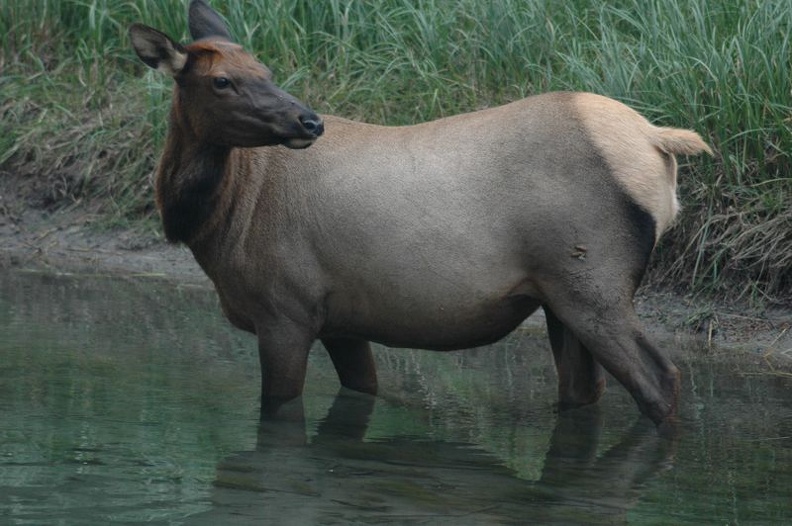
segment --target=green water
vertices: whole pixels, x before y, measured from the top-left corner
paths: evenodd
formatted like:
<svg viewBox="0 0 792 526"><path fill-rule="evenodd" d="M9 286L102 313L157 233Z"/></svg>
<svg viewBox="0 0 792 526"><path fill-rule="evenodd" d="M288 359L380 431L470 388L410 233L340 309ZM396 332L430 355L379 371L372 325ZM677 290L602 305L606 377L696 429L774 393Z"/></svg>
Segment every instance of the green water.
<svg viewBox="0 0 792 526"><path fill-rule="evenodd" d="M125 524L792 524L792 382L747 362L686 352L680 428L676 439L660 438L621 387L613 383L598 408L560 415L554 413L555 381L548 345L540 330L520 330L491 348L447 354L377 349L382 395L376 399L340 392L330 361L319 346L312 354L305 396L285 410L282 420L258 422L258 369L254 338L231 328L223 319L211 290L142 278L74 277L0 270L0 525Z"/></svg>

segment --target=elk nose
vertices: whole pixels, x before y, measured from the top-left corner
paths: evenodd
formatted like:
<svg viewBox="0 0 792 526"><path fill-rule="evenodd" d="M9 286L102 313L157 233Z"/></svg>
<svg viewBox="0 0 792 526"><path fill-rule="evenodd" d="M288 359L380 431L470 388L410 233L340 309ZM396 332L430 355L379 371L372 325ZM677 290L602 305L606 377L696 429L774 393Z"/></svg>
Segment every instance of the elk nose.
<svg viewBox="0 0 792 526"><path fill-rule="evenodd" d="M303 126L306 131L312 134L317 137L322 135L324 131L324 125L322 119L318 116L314 114L304 115L299 118L300 122Z"/></svg>

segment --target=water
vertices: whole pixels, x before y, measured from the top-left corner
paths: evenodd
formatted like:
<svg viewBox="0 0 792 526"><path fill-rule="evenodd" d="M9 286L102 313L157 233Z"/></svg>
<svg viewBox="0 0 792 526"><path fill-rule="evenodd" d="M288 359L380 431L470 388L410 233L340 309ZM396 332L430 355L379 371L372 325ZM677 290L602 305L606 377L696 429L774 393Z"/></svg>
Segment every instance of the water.
<svg viewBox="0 0 792 526"><path fill-rule="evenodd" d="M599 407L560 415L553 410L556 386L549 348L541 331L521 330L488 349L447 354L377 349L382 395L376 399L340 392L331 363L319 346L312 354L305 396L286 409L278 421L258 422L258 369L254 339L224 322L211 290L142 278L73 277L0 270L0 524L384 524L792 524L792 381L746 361L691 353L681 363L684 373L680 431L674 440L659 437L651 424L639 418L634 402L614 382Z"/></svg>

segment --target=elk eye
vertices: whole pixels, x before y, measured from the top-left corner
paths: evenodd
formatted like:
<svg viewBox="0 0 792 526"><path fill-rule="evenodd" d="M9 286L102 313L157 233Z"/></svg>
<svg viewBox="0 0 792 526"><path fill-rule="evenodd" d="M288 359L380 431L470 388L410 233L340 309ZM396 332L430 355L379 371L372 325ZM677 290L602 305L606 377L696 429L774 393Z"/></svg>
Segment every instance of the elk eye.
<svg viewBox="0 0 792 526"><path fill-rule="evenodd" d="M214 87L218 89L224 89L230 86L231 83L229 79L225 77L215 77L213 80Z"/></svg>

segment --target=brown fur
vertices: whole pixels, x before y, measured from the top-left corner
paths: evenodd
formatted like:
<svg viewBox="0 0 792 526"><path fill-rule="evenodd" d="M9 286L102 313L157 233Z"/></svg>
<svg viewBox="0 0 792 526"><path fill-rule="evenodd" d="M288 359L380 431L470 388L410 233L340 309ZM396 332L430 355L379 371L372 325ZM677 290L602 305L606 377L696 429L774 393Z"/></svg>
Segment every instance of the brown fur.
<svg viewBox="0 0 792 526"><path fill-rule="evenodd" d="M201 0L192 1L189 26L197 42L184 48L153 29L135 25L130 31L134 47L148 65L171 72L176 82L169 134L157 174L157 194L167 238L186 243L216 287L225 314L234 325L257 334L262 372L262 407L265 412L302 393L308 353L314 340L321 339L331 356L342 385L372 394L377 390L376 372L368 340L396 346L446 350L482 345L500 339L541 306L545 311L558 374L561 407L594 403L604 391L604 368L631 392L642 411L659 424L675 415L680 371L644 337L631 302L655 242L676 214L676 154L709 150L694 132L655 127L623 104L594 94L554 93L528 98L508 105L409 127L374 126L329 116L322 119L273 84L268 70L231 42L220 18Z"/></svg>

